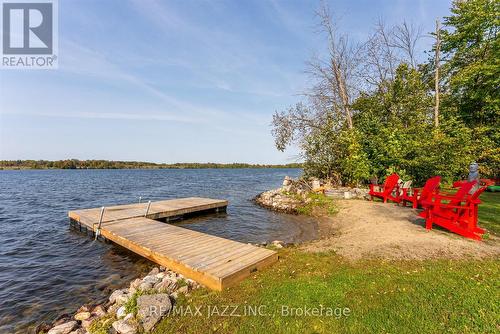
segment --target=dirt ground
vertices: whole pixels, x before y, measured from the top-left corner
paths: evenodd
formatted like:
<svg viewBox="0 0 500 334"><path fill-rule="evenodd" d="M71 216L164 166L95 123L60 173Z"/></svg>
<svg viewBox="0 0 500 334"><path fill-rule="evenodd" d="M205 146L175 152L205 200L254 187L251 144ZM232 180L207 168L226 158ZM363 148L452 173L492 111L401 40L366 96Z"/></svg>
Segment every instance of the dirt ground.
<svg viewBox="0 0 500 334"><path fill-rule="evenodd" d="M500 239L492 236L487 240L479 242L465 238L435 226L430 230L426 230L424 220L417 216L418 211L410 208L398 206L392 203L386 204L360 200L343 200L339 202L340 210L338 214L331 218L321 218L319 224L321 239L302 245L302 249L313 252L329 250L333 250L345 257L352 260L367 258L400 259L412 259L419 260L441 258L455 259L460 258L480 258L500 256Z"/></svg>

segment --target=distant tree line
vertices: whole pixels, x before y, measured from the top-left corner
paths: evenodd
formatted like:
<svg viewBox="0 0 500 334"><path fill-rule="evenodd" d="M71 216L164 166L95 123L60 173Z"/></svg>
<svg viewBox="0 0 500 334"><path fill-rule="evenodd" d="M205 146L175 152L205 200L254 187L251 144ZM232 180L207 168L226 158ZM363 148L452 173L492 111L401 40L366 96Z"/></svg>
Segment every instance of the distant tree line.
<svg viewBox="0 0 500 334"><path fill-rule="evenodd" d="M219 168L302 168L302 163L294 163L277 165L265 164L229 163L230 164L212 163L181 163L167 164L146 162L128 161L89 160L68 159L66 160L49 161L47 160L4 160L0 161L0 169L196 169Z"/></svg>
<svg viewBox="0 0 500 334"><path fill-rule="evenodd" d="M370 37L363 43L357 44L346 34L341 33L338 24L324 2L317 14L321 32L325 35L325 56L312 58L307 68L313 83L304 93L304 101L274 114L272 126L276 147L282 151L294 143L300 148L306 175L329 179L338 184L360 184L378 176L380 180L393 171L419 185L432 175L440 175L447 181L466 178L469 164L474 161L479 162L482 176L499 177L500 166L500 0L458 0L452 2L451 15L436 21L436 30L423 37L419 28L405 22L390 27L380 21L376 24ZM419 64L416 56L416 45L421 37L434 38L433 48L427 52L429 58Z"/></svg>

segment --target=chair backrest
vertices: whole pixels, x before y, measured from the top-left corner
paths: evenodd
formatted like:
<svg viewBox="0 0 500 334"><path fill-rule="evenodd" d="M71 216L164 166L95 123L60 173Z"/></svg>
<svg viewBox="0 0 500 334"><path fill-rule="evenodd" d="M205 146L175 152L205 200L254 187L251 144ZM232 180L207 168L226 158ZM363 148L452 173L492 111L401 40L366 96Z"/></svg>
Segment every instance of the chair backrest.
<svg viewBox="0 0 500 334"><path fill-rule="evenodd" d="M390 194L393 190L394 188L397 184L400 178L398 174L396 173L394 173L389 176L386 179L384 183L384 193L386 194Z"/></svg>
<svg viewBox="0 0 500 334"><path fill-rule="evenodd" d="M475 179L474 181L468 182L463 183L462 185L452 198L449 203L449 205L454 206L456 206L460 204L465 198L468 194L469 192L474 186L477 182Z"/></svg>
<svg viewBox="0 0 500 334"><path fill-rule="evenodd" d="M412 181L413 180L409 180L409 181L404 182L402 186L403 189L407 189L411 187Z"/></svg>
<svg viewBox="0 0 500 334"><path fill-rule="evenodd" d="M482 187L481 187L474 192L470 197L471 200L477 200L482 193L488 188L488 186L484 186Z"/></svg>
<svg viewBox="0 0 500 334"><path fill-rule="evenodd" d="M409 190L411 188L412 180L410 180L403 182L401 179L399 183L398 181L399 191L399 195L402 196L404 192L404 189Z"/></svg>
<svg viewBox="0 0 500 334"><path fill-rule="evenodd" d="M441 180L441 176L435 176L428 179L425 184L420 195L420 200L427 199L436 191L439 185Z"/></svg>

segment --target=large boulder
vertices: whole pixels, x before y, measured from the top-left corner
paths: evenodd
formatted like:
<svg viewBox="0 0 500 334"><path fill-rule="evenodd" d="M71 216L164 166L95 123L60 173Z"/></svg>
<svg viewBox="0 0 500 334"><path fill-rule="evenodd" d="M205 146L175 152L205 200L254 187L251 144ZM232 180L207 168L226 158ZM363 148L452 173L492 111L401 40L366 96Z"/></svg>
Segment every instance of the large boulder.
<svg viewBox="0 0 500 334"><path fill-rule="evenodd" d="M160 293L161 294L147 295L143 295L137 298L137 310L138 308L137 316L142 326L146 332L151 331L164 315L171 311L172 305L168 294Z"/></svg>
<svg viewBox="0 0 500 334"><path fill-rule="evenodd" d="M77 326L78 325L77 321L71 321L64 323L54 327L48 331L48 334L68 334L72 332Z"/></svg>

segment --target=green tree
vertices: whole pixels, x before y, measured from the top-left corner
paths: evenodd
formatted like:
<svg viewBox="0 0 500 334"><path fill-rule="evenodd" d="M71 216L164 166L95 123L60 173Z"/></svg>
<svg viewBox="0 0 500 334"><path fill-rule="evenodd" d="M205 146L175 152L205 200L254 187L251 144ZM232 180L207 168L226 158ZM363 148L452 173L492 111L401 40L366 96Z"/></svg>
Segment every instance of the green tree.
<svg viewBox="0 0 500 334"><path fill-rule="evenodd" d="M305 160L304 167L305 176L312 176L331 180L333 183L341 185L357 185L361 183L369 177L370 168L367 156L361 144L361 134L356 128L350 129L346 126L340 130L336 129L333 115L329 114L324 122L323 126L312 129L304 139L302 143L303 155Z"/></svg>
<svg viewBox="0 0 500 334"><path fill-rule="evenodd" d="M469 126L498 124L500 108L500 0L469 0L467 1L454 1L451 9L452 15L444 18L444 24L448 29L442 30L442 50L444 55L445 63L443 68L451 91L450 97L458 108L459 115Z"/></svg>
<svg viewBox="0 0 500 334"><path fill-rule="evenodd" d="M426 146L431 141L432 125L430 115L432 111L432 99L422 79L422 74L407 64L403 63L395 70L395 77L393 81L385 81L379 84L384 86L372 93L365 93L356 100L353 106L357 113L354 121L361 133L360 137L364 149L370 162L370 173L380 178L392 172L397 172L404 177L408 176L419 180L427 177L427 172L420 171L415 161L420 154L427 154L420 148Z"/></svg>

